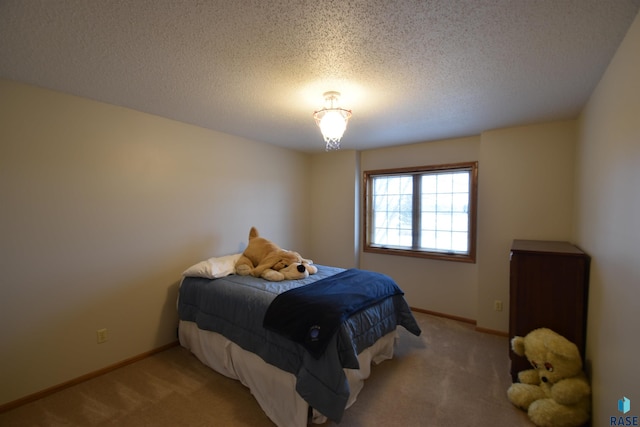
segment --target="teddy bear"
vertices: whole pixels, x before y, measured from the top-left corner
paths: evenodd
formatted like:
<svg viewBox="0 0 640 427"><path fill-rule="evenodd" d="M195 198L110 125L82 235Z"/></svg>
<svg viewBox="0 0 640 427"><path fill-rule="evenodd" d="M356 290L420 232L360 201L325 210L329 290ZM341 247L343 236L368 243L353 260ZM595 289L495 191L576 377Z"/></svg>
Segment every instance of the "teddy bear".
<svg viewBox="0 0 640 427"><path fill-rule="evenodd" d="M249 233L248 246L235 264L235 270L237 275L251 275L255 277L261 277L270 281L295 280L308 277L308 275L317 273L317 267L313 265L313 261L308 259L303 258L300 254L294 251L285 250L269 240L260 236L256 228L252 227Z"/></svg>
<svg viewBox="0 0 640 427"><path fill-rule="evenodd" d="M511 341L512 350L518 355L527 357L533 368L518 373L519 383L512 384L507 391L508 397L514 405L528 412L528 417L539 427L576 427L584 424L590 419L591 389L582 368L582 360L577 346L561 335L547 328L540 328L532 331L524 337L516 336Z"/></svg>

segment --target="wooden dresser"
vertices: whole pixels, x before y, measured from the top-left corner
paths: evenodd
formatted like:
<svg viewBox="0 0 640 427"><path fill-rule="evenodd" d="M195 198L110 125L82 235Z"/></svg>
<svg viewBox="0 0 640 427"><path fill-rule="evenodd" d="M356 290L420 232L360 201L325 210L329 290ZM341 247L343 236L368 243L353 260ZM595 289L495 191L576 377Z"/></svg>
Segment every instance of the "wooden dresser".
<svg viewBox="0 0 640 427"><path fill-rule="evenodd" d="M584 361L586 342L586 323L587 315L589 271L590 257L577 247L567 242L553 241L514 240L511 248L510 261L510 293L509 340L515 336L524 336L535 328L546 327L562 335L577 345ZM509 341L509 353L511 361L511 375L515 382L519 371L531 368L528 361L512 352Z"/></svg>

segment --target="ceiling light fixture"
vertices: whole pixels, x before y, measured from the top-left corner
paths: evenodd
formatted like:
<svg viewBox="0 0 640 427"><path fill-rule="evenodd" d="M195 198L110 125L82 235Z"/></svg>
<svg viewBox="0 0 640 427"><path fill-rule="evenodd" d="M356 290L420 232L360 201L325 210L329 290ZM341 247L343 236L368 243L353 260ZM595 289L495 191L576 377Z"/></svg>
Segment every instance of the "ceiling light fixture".
<svg viewBox="0 0 640 427"><path fill-rule="evenodd" d="M324 92L325 105L322 109L314 112L313 116L320 129L326 143L326 151L335 150L340 149L340 141L346 129L348 121L352 114L351 110L348 110L338 107L340 93L335 91Z"/></svg>

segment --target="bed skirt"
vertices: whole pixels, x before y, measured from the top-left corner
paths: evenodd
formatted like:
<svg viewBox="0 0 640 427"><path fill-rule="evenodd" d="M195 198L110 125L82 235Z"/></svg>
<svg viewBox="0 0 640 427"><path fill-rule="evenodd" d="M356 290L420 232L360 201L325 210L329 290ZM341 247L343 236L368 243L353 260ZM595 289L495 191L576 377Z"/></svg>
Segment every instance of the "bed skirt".
<svg viewBox="0 0 640 427"><path fill-rule="evenodd" d="M194 322L179 320L179 339L182 346L189 350L205 365L230 378L238 380L249 389L265 413L279 427L304 426L308 424L309 405L296 391L296 376L267 363L257 355L247 351L218 333L199 329ZM360 369L344 369L350 388L350 394L346 407L350 407L355 401L364 384L364 380L369 377L372 362L376 364L393 357L395 341L398 333L394 331L381 338L358 355ZM326 422L328 418L314 410L311 422L318 424Z"/></svg>

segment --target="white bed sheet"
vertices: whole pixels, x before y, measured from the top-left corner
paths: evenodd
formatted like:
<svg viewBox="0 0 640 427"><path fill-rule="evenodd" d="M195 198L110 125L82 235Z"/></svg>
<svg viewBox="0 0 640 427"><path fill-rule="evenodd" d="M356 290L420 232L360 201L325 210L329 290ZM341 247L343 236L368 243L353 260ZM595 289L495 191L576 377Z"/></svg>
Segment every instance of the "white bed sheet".
<svg viewBox="0 0 640 427"><path fill-rule="evenodd" d="M308 404L296 391L296 376L267 363L257 355L247 351L218 333L199 329L194 322L179 320L179 336L180 344L191 351L203 364L228 377L238 380L249 389L267 416L279 427L306 426L308 421ZM358 355L360 370L344 369L350 388L350 394L346 407L350 407L356 400L364 384L364 380L369 377L372 363L379 363L393 357L397 332L393 331L381 338ZM319 424L326 422L327 418L314 410L311 422Z"/></svg>

